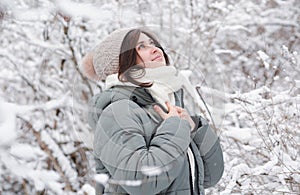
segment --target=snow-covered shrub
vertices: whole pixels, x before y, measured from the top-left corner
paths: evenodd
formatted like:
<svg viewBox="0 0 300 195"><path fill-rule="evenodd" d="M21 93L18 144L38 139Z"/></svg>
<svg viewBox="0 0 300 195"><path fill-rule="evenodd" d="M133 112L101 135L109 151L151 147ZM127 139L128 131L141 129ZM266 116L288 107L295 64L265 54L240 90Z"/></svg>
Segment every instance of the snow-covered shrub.
<svg viewBox="0 0 300 195"><path fill-rule="evenodd" d="M61 0L57 1L43 0L36 1L28 0L17 1L1 0L0 5L0 131L0 194L94 194L94 183L100 179L95 176L94 163L91 148L93 138L86 120L87 102L92 95L102 89L102 84L89 81L84 77L79 67L82 56L109 33L120 27L147 25L157 32L171 58L172 64L181 69L192 69L191 78L194 84L198 86L217 124L224 152L225 170L222 180L214 187L207 190L207 194L299 194L299 138L299 125L300 51L299 2L295 0L286 1L280 0L237 0L187 1L183 0L165 1L105 1ZM118 182L137 185L139 181L121 181L111 180L107 182Z"/></svg>

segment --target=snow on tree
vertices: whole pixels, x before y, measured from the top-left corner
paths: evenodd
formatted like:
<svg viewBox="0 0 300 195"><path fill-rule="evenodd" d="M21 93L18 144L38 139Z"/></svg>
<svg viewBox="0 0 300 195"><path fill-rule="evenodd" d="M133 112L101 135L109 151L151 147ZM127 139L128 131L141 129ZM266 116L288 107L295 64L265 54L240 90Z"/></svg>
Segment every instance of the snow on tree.
<svg viewBox="0 0 300 195"><path fill-rule="evenodd" d="M92 95L102 90L103 83L96 83L87 79L80 69L81 58L108 34L117 28L132 26L147 26L157 33L171 59L171 63L183 70L189 69L193 72L189 76L193 84L198 86L199 91L208 109L204 108L201 113L214 124L219 134L224 152L225 172L220 182L214 187L206 190L207 194L298 194L300 190L299 128L300 110L300 29L299 25L300 9L298 0L266 0L261 1L251 0L223 0L215 1L181 0L152 2L148 0L133 1L55 0L57 1L43 0L36 1L26 0L17 1L1 0L0 5L0 88L0 184L0 193L7 194L94 194L94 186L96 182L105 184L118 183L125 185L139 185L144 181L119 181L95 174L92 150L93 130L87 125L87 102ZM147 167L143 170L146 175L157 175L162 171L154 167Z"/></svg>

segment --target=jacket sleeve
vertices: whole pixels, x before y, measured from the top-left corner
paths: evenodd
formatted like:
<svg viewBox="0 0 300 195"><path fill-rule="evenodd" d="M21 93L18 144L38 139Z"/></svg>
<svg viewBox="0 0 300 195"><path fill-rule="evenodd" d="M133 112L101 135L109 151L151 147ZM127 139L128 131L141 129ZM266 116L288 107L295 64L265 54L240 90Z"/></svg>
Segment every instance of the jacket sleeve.
<svg viewBox="0 0 300 195"><path fill-rule="evenodd" d="M144 129L149 129L151 124L147 118L145 112L136 104L129 100L121 100L111 104L104 110L99 119L95 133L94 146L94 152L97 158L99 158L108 171L114 181L116 181L130 194L156 194L165 189L170 185L179 174L182 169L187 149L191 141L190 134L190 126L188 122L177 117L171 117L163 121L157 128L150 142L146 143ZM142 170L146 167L155 168L153 171L159 173L146 176ZM140 181L141 185L134 185L133 181Z"/></svg>
<svg viewBox="0 0 300 195"><path fill-rule="evenodd" d="M221 179L224 169L224 164L222 150L220 145L220 141L218 137L205 119L201 117L198 118L199 126L199 127L196 132L193 138L193 139L197 146L200 152L203 161L204 167L204 188L206 188L210 187L214 185Z"/></svg>

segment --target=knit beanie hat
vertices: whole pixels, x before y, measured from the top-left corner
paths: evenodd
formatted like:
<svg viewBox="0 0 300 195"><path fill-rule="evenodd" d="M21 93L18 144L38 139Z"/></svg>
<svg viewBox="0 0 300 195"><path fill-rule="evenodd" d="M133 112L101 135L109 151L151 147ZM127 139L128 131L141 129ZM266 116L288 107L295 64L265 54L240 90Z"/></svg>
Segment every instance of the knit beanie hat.
<svg viewBox="0 0 300 195"><path fill-rule="evenodd" d="M127 34L132 29L126 28L128 29L121 29L113 31L110 35L92 49L92 51L87 54L83 59L82 66L83 70L87 77L93 80L105 80L108 75L114 74L118 72L119 64L119 56L123 40Z"/></svg>
<svg viewBox="0 0 300 195"><path fill-rule="evenodd" d="M83 58L82 67L83 71L88 78L97 81L101 80L105 80L108 75L114 74L118 73L119 67L119 55L121 51L122 42L129 31L133 30L135 28L125 28L119 29L114 31L107 37L101 42L90 52ZM151 33L148 29L144 28L139 28L146 31L154 37L157 38L154 34Z"/></svg>

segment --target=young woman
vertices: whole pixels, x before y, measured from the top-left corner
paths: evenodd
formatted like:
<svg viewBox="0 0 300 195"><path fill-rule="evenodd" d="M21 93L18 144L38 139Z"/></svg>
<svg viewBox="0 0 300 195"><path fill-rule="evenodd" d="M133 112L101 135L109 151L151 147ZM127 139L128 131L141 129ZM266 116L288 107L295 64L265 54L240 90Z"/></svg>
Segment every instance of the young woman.
<svg viewBox="0 0 300 195"><path fill-rule="evenodd" d="M114 32L92 50L84 59L83 66L88 78L105 81L106 90L94 96L90 101L89 114L89 120L91 127L95 130L94 143L94 153L96 161L96 173L106 173L110 179L106 186L96 188L97 194L135 194L139 195L162 194L180 194L184 195L191 194L204 194L204 188L215 185L221 178L223 171L223 159L222 152L218 138L205 120L201 116L193 117L184 109L183 96L183 87L184 79L169 62L169 58L155 36L147 30L139 29L121 29Z"/></svg>

